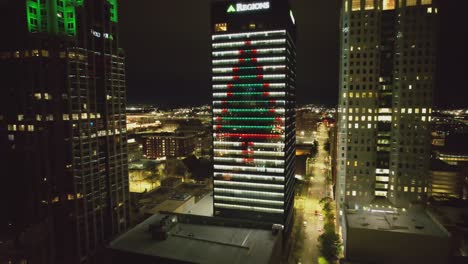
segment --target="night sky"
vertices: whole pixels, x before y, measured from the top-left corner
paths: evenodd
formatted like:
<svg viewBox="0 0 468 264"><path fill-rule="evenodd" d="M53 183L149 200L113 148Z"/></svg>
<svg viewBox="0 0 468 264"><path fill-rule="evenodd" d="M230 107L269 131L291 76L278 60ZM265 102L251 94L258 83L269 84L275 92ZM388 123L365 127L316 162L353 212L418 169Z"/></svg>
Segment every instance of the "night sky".
<svg viewBox="0 0 468 264"><path fill-rule="evenodd" d="M147 103L165 106L197 105L210 103L210 43L209 0L169 0L165 1L155 0L122 0L120 4L120 42L126 53L127 60L126 69L128 103ZM342 0L292 0L292 6L298 25L297 60L297 100L299 104L312 103L319 103L332 106L337 103L339 63L339 11ZM441 47L436 104L442 107L468 106L466 96L460 96L467 93L467 82L462 80L468 76L467 68L468 56L466 42L460 40L466 38L468 31L466 25L466 8L460 8L459 4L467 6L468 0L450 0L445 2L446 7L441 8Z"/></svg>

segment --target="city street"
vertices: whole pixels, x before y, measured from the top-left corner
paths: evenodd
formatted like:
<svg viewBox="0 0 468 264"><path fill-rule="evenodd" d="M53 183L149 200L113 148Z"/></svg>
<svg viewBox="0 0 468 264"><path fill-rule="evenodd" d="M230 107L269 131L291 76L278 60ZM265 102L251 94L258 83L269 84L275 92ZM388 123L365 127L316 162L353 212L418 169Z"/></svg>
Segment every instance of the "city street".
<svg viewBox="0 0 468 264"><path fill-rule="evenodd" d="M322 124L318 129L316 139L319 144L318 151L312 162L310 163L312 175L305 175L303 183L298 183L296 190L295 207L295 217L294 224L290 240L290 245L291 249L287 263L300 263L307 264L318 263L319 252L317 247L318 243L317 238L321 234L323 227L323 216L321 216L321 208L319 204L320 199L328 195L325 181L326 175L330 174L329 161L329 156L328 151L324 150L324 146L328 139L327 128ZM317 211L317 215L314 213Z"/></svg>

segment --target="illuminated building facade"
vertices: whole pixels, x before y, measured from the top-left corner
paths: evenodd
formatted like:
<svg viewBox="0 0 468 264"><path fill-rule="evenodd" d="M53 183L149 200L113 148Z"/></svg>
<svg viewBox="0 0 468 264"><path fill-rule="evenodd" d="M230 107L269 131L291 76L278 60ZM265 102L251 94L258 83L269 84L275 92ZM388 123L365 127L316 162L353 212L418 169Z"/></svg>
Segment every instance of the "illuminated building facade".
<svg viewBox="0 0 468 264"><path fill-rule="evenodd" d="M0 44L0 69L2 73L2 94L0 98L0 154L3 179L0 188L0 198L2 211L0 218L0 263L104 263L99 257L99 251L110 238L127 229L129 225L129 205L126 120L125 108L126 100L124 62L123 54L118 44L118 25L117 0L6 0L0 2L0 26L3 38Z"/></svg>
<svg viewBox="0 0 468 264"><path fill-rule="evenodd" d="M295 138L295 21L287 1L251 2L216 1L212 6L212 77L213 101L214 211L216 216L247 219L286 225L291 221L294 195Z"/></svg>
<svg viewBox="0 0 468 264"><path fill-rule="evenodd" d="M198 138L196 134L170 133L161 133L153 135L143 137L143 152L146 157L150 159L155 159L165 157L169 157L184 158L194 153Z"/></svg>
<svg viewBox="0 0 468 264"><path fill-rule="evenodd" d="M341 17L341 47L340 78L338 144L338 162L337 166L338 181L337 190L338 204L341 208L387 210L408 207L410 203L424 201L427 190L427 177L429 173L430 140L429 129L430 124L436 62L438 6L436 0L344 0Z"/></svg>

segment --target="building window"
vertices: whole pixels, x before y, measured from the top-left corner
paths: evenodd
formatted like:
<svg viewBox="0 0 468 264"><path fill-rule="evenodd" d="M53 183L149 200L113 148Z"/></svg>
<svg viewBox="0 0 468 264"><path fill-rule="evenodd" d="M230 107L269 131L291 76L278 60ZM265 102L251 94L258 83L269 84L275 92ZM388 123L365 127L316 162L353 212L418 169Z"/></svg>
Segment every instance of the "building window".
<svg viewBox="0 0 468 264"><path fill-rule="evenodd" d="M383 10L391 10L395 9L395 0L383 0Z"/></svg>
<svg viewBox="0 0 468 264"><path fill-rule="evenodd" d="M227 30L227 23L217 23L219 24L215 24L215 32L226 32Z"/></svg>
<svg viewBox="0 0 468 264"><path fill-rule="evenodd" d="M417 1L415 0L407 0L407 6L416 6L417 5Z"/></svg>
<svg viewBox="0 0 468 264"><path fill-rule="evenodd" d="M361 9L361 0L352 0L352 11L357 11Z"/></svg>
<svg viewBox="0 0 468 264"><path fill-rule="evenodd" d="M373 10L374 8L374 0L366 0L365 6L365 10Z"/></svg>

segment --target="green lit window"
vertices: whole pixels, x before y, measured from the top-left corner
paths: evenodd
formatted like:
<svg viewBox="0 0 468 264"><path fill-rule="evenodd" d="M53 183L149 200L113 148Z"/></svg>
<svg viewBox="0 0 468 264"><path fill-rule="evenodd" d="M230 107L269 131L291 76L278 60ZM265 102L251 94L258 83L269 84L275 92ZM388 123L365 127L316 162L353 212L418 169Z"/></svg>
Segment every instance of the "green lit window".
<svg viewBox="0 0 468 264"><path fill-rule="evenodd" d="M108 1L110 4L110 20L113 22L117 22L118 20L118 11L117 0L108 0Z"/></svg>

